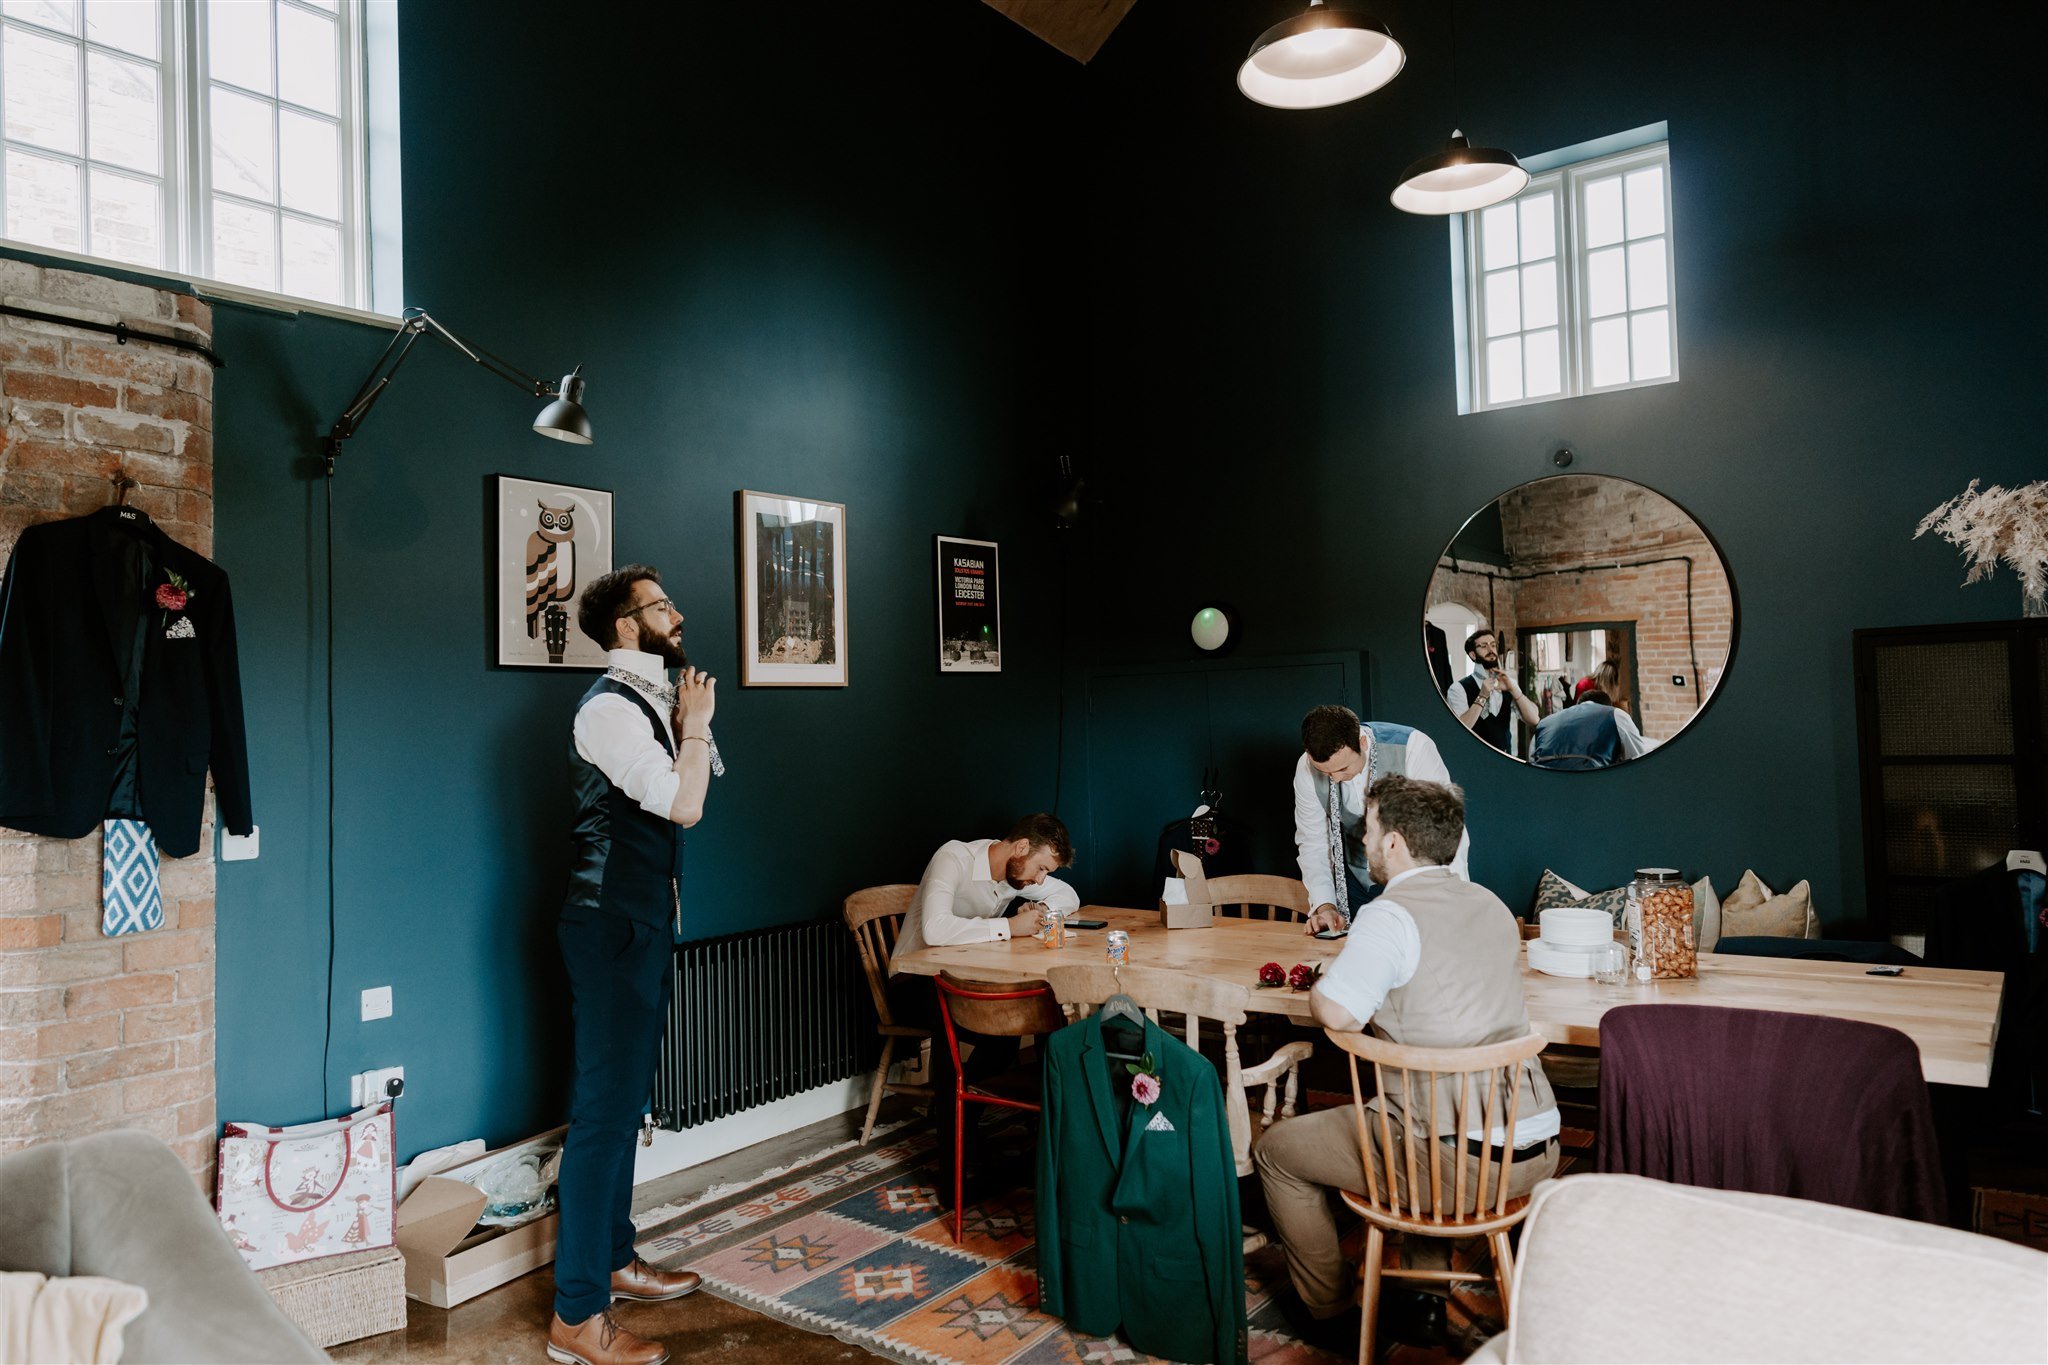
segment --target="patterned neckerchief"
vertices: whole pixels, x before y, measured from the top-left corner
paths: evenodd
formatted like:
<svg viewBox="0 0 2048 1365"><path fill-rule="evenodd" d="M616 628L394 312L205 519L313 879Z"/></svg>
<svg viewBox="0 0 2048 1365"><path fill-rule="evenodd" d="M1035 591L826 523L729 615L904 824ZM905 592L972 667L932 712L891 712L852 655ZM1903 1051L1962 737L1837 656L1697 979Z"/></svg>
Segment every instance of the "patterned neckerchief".
<svg viewBox="0 0 2048 1365"><path fill-rule="evenodd" d="M606 668L605 678L627 685L662 708L662 714L673 714L677 694L674 686L652 681L632 671L616 666ZM725 769L716 741L707 734L706 738L709 755L710 772L715 776L724 776Z"/></svg>

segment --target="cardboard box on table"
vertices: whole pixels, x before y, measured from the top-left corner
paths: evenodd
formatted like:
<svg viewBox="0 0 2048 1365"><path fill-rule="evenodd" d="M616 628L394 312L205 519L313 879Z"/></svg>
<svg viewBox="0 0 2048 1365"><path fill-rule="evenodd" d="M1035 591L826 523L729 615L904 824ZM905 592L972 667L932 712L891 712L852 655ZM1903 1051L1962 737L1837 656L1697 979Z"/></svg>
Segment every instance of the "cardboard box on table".
<svg viewBox="0 0 2048 1365"><path fill-rule="evenodd" d="M1213 922L1214 908L1209 899L1210 894L1200 859L1190 851L1171 850L1170 858L1186 889L1187 901L1183 904L1170 903L1162 899L1158 906L1161 924L1165 929L1208 928Z"/></svg>
<svg viewBox="0 0 2048 1365"><path fill-rule="evenodd" d="M517 1226L474 1228L489 1199L480 1189L454 1176L537 1145L558 1144L567 1128L559 1128L424 1178L397 1209L396 1244L405 1257L405 1295L440 1308L449 1308L553 1261L559 1220L556 1211Z"/></svg>

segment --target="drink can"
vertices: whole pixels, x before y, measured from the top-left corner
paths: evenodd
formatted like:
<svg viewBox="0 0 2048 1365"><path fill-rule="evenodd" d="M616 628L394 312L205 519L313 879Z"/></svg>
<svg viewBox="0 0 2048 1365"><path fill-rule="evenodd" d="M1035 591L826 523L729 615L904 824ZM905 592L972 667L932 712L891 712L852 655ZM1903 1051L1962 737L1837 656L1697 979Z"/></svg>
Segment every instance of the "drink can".
<svg viewBox="0 0 2048 1365"><path fill-rule="evenodd" d="M1114 967L1121 967L1128 964L1129 948L1129 935L1127 931L1111 930L1106 937L1107 961Z"/></svg>
<svg viewBox="0 0 2048 1365"><path fill-rule="evenodd" d="M1041 937L1046 948L1055 949L1063 947L1065 939L1065 917L1058 909L1048 906L1042 906L1039 913L1042 923Z"/></svg>

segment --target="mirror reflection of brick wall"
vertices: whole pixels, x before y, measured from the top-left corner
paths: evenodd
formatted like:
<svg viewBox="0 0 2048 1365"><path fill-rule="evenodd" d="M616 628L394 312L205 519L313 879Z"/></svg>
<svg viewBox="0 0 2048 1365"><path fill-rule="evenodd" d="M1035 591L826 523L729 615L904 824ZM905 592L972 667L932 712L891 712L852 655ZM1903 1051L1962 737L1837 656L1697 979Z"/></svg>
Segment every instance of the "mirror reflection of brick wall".
<svg viewBox="0 0 2048 1365"><path fill-rule="evenodd" d="M100 929L100 837L66 841L0 829L0 1153L118 1127L140 1128L168 1142L202 1184L210 1187L215 1148L213 806L208 795L200 855L162 865L165 923L160 929L107 939ZM210 556L213 539L212 369L198 354L0 314L0 563L26 526L88 514L115 500L112 476L121 472L138 481L128 498L175 540ZM99 276L0 259L0 295L23 307L211 343L211 308L194 298Z"/></svg>

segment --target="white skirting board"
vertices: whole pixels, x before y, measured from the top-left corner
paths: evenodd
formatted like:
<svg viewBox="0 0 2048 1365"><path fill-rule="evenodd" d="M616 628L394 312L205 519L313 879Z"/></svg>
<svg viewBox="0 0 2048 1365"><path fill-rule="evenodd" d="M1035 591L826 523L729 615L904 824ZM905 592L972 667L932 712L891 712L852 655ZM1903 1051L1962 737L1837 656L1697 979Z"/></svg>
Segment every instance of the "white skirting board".
<svg viewBox="0 0 2048 1365"><path fill-rule="evenodd" d="M867 1104L871 1075L864 1074L822 1086L679 1132L656 1129L651 1145L635 1147L634 1184L638 1185L775 1138Z"/></svg>

